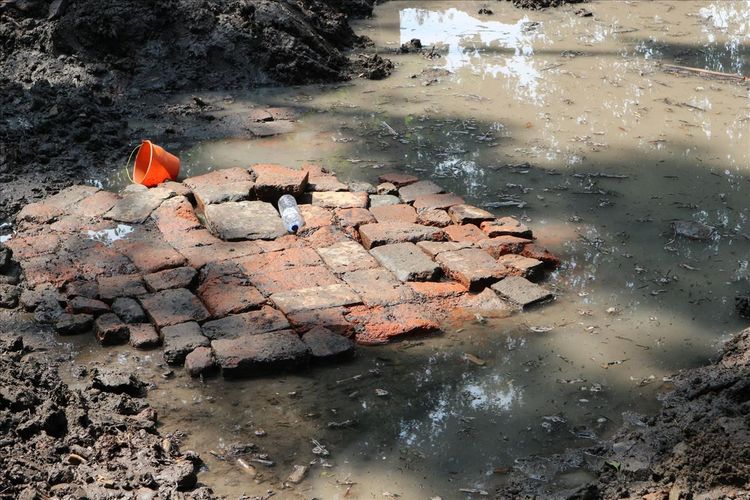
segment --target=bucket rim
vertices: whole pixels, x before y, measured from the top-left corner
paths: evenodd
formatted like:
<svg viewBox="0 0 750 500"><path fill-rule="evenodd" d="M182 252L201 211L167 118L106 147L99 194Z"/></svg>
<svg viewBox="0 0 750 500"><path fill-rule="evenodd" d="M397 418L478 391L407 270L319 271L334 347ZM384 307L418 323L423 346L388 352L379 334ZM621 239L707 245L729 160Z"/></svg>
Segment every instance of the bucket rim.
<svg viewBox="0 0 750 500"><path fill-rule="evenodd" d="M147 177L148 174L153 163L154 146L152 142L147 139L143 139L141 145L137 147L139 150L136 156L136 160L133 167L133 179L135 182L140 184L143 179ZM139 179L137 179L138 173L137 172L138 157L140 154L141 150L146 143L149 149L149 157L147 165L145 169Z"/></svg>

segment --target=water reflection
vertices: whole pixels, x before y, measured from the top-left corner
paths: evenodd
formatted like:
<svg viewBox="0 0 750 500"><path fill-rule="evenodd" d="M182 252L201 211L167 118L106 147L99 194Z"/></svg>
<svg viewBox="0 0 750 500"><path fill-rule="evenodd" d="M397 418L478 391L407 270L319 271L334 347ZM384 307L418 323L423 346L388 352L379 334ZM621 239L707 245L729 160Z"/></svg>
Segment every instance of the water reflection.
<svg viewBox="0 0 750 500"><path fill-rule="evenodd" d="M118 224L116 228L99 230L87 230L85 234L88 239L101 242L109 246L116 241L124 238L135 230L132 226L123 224Z"/></svg>

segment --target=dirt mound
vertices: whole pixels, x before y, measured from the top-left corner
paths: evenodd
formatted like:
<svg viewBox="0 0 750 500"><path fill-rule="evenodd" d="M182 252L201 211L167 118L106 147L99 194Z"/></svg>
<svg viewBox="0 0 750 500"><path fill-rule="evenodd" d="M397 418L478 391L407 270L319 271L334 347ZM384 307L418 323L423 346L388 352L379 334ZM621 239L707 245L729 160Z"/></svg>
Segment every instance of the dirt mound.
<svg viewBox="0 0 750 500"><path fill-rule="evenodd" d="M0 377L3 381L0 397L0 482L3 486L0 497L10 499L62 498L71 495L76 498L109 498L127 496L173 498L178 491L185 498L214 498L211 490L198 484L196 475L201 464L199 456L192 452L180 452L177 438L160 436L156 429L157 414L140 396L144 396L145 386L132 376L108 370L96 372L82 391L70 390L60 379L56 368L41 352L34 352L25 347L20 337L0 341Z"/></svg>
<svg viewBox="0 0 750 500"><path fill-rule="evenodd" d="M536 495L557 498L639 498L648 496L652 500L675 498L747 498L750 494L750 432L747 424L750 413L750 329L746 329L727 344L721 360L716 364L680 372L673 378L674 390L663 397L661 412L653 418L643 419L631 415L626 417L626 425L610 440L598 446L540 460L535 467L533 459L518 470L511 481L512 485L498 492L497 498ZM552 475L585 468L597 476L596 481L574 490L558 490L549 482L544 485L524 474L523 470L534 470L542 467Z"/></svg>

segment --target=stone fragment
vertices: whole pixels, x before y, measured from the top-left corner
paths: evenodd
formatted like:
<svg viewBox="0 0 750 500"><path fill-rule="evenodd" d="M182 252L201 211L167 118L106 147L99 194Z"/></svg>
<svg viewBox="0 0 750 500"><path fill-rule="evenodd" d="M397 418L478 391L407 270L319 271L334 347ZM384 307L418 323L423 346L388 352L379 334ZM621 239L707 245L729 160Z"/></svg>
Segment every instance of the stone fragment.
<svg viewBox="0 0 750 500"><path fill-rule="evenodd" d="M126 194L116 202L114 206L105 214L105 218L121 222L135 224L143 223L162 202L173 195L173 191L163 188L156 187L144 191L132 192Z"/></svg>
<svg viewBox="0 0 750 500"><path fill-rule="evenodd" d="M445 194L437 194L421 196L414 200L413 205L418 212L421 212L426 210L447 209L452 206L465 203L462 198L452 193L447 193Z"/></svg>
<svg viewBox="0 0 750 500"><path fill-rule="evenodd" d="M373 185L368 182L360 181L354 181L348 183L348 190L352 192L364 192L368 194L375 194L377 189Z"/></svg>
<svg viewBox="0 0 750 500"><path fill-rule="evenodd" d="M370 207L377 207L393 205L401 204L401 201L399 197L394 195L369 195L369 203Z"/></svg>
<svg viewBox="0 0 750 500"><path fill-rule="evenodd" d="M403 203L412 203L419 197L441 193L443 193L444 189L431 181L423 180L422 181L418 181L399 188L399 196Z"/></svg>
<svg viewBox="0 0 750 500"><path fill-rule="evenodd" d="M559 258L546 249L534 244L526 244L520 253L524 256L542 261L547 268L555 268L559 267L561 263Z"/></svg>
<svg viewBox="0 0 750 500"><path fill-rule="evenodd" d="M186 356L184 365L186 370L191 377L207 376L213 374L218 368L215 362L211 348L202 346L196 348Z"/></svg>
<svg viewBox="0 0 750 500"><path fill-rule="evenodd" d="M332 308L328 308L311 310L294 313L288 315L288 319L295 329L300 332L305 332L317 326L324 326L339 335L350 336L353 334L353 327L345 318L346 308L342 307L336 307Z"/></svg>
<svg viewBox="0 0 750 500"><path fill-rule="evenodd" d="M492 220L496 217L486 210L467 204L452 205L448 210L449 215L454 224L471 224L478 225L486 221Z"/></svg>
<svg viewBox="0 0 750 500"><path fill-rule="evenodd" d="M361 297L363 302L367 305L388 305L411 301L414 297L410 289L402 283L389 271L380 267L361 270L347 273L343 275L344 281Z"/></svg>
<svg viewBox="0 0 750 500"><path fill-rule="evenodd" d="M319 309L351 305L361 303L361 299L346 285L342 284L331 285L300 289L287 292L280 292L272 295L271 300L286 314L308 310Z"/></svg>
<svg viewBox="0 0 750 500"><path fill-rule="evenodd" d="M309 470L309 466L298 465L294 465L294 468L285 481L292 484L298 484L302 482L307 474L308 470Z"/></svg>
<svg viewBox="0 0 750 500"><path fill-rule="evenodd" d="M367 192L314 192L309 194L309 200L312 205L327 208L367 208L369 199Z"/></svg>
<svg viewBox="0 0 750 500"><path fill-rule="evenodd" d="M94 376L92 380L92 387L106 393L119 394L126 394L131 396L140 398L146 395L147 388L146 384L137 378L134 374L126 372L117 368L96 368Z"/></svg>
<svg viewBox="0 0 750 500"><path fill-rule="evenodd" d="M135 348L144 349L152 348L161 345L161 337L153 325L145 323L146 324L132 324L128 326L129 330L129 341L131 346Z"/></svg>
<svg viewBox="0 0 750 500"><path fill-rule="evenodd" d="M542 271L543 266L543 262L539 260L514 254L506 254L497 259L498 262L510 270L510 275L520 276L528 279L533 280L539 277Z"/></svg>
<svg viewBox="0 0 750 500"><path fill-rule="evenodd" d="M72 335L87 332L91 330L95 318L90 314L75 314L65 313L59 316L55 324L55 329L58 334L63 335Z"/></svg>
<svg viewBox="0 0 750 500"><path fill-rule="evenodd" d="M464 310L469 317L479 311L483 317L503 318L512 315L516 307L503 300L490 288L486 288L478 294L465 295L458 305L461 310Z"/></svg>
<svg viewBox="0 0 750 500"><path fill-rule="evenodd" d="M486 236L477 226L469 224L464 225L451 225L444 228L445 233L450 240L456 242L465 242L476 243L486 238Z"/></svg>
<svg viewBox="0 0 750 500"><path fill-rule="evenodd" d="M254 186L250 173L244 168L235 167L213 171L202 175L186 179L184 183L194 194L198 206L202 208L208 205L232 201L241 201L248 200L251 196Z"/></svg>
<svg viewBox="0 0 750 500"><path fill-rule="evenodd" d="M441 209L427 209L418 213L417 218L417 222L424 225L439 227L445 227L451 224L452 222L450 217L446 211Z"/></svg>
<svg viewBox="0 0 750 500"><path fill-rule="evenodd" d="M473 243L469 242L459 242L427 241L423 241L416 244L422 251L432 258L443 252L459 250L474 247Z"/></svg>
<svg viewBox="0 0 750 500"><path fill-rule="evenodd" d="M96 315L102 314L110 311L110 307L105 303L101 301L84 297L75 297L69 301L67 307L68 311L75 314L82 313Z"/></svg>
<svg viewBox="0 0 750 500"><path fill-rule="evenodd" d="M322 326L318 326L311 329L302 336L302 341L309 347L313 362L326 363L333 362L351 358L355 352L355 344L350 340Z"/></svg>
<svg viewBox="0 0 750 500"><path fill-rule="evenodd" d="M398 187L395 184L387 182L383 182L376 186L376 191L378 195L397 195L398 191Z"/></svg>
<svg viewBox="0 0 750 500"><path fill-rule="evenodd" d="M6 284L2 284L0 287L0 308L13 308L17 307L20 295L19 289L15 286Z"/></svg>
<svg viewBox="0 0 750 500"><path fill-rule="evenodd" d="M326 266L320 265L318 266L295 267L290 270L283 270L253 275L251 281L263 295L268 296L276 293L317 286L332 285L336 284L340 282L332 272Z"/></svg>
<svg viewBox="0 0 750 500"><path fill-rule="evenodd" d="M388 223L380 223L368 224L360 227L359 232L364 247L369 250L374 247L389 244L408 242L414 243L418 241L431 240L440 240L444 238L444 234L441 229L414 224L392 222Z"/></svg>
<svg viewBox="0 0 750 500"><path fill-rule="evenodd" d="M258 307L266 301L263 295L245 279L234 276L222 276L203 281L198 289L197 293L213 318L221 318L230 314L238 314Z"/></svg>
<svg viewBox="0 0 750 500"><path fill-rule="evenodd" d="M108 191L97 191L96 193L83 199L72 207L69 212L72 215L87 217L101 217L107 212L119 201L120 197L115 193Z"/></svg>
<svg viewBox="0 0 750 500"><path fill-rule="evenodd" d="M0 272L4 272L10 266L11 262L12 254L12 250L1 243L0 244Z"/></svg>
<svg viewBox="0 0 750 500"><path fill-rule="evenodd" d="M378 266L377 261L358 243L350 240L336 243L330 246L316 249L324 262L333 272L338 274L363 269L373 268Z"/></svg>
<svg viewBox="0 0 750 500"><path fill-rule="evenodd" d="M244 335L250 335L263 334L273 331L288 329L290 326L287 320L281 312L269 306L263 306L260 310L247 312L239 314L227 316L217 320L209 321L203 324L202 331L205 336L213 340L225 338L235 338Z"/></svg>
<svg viewBox="0 0 750 500"><path fill-rule="evenodd" d="M397 173L390 173L379 176L378 180L382 183L391 183L397 187L401 187L418 182L419 178L415 176L409 174Z"/></svg>
<svg viewBox="0 0 750 500"><path fill-rule="evenodd" d="M243 201L241 202L229 202L207 206L205 210L206 224L211 233L223 240L229 241L238 240L274 239L286 235L287 232L277 211L272 204L261 201Z"/></svg>
<svg viewBox="0 0 750 500"><path fill-rule="evenodd" d="M507 269L486 252L480 249L470 248L440 253L436 256L436 260L443 268L447 275L464 285L472 291L478 291L503 278L507 273Z"/></svg>
<svg viewBox="0 0 750 500"><path fill-rule="evenodd" d="M124 344L128 342L129 338L129 330L126 324L121 321L114 313L107 313L98 317L93 325L97 340L102 344L107 346L112 345Z"/></svg>
<svg viewBox="0 0 750 500"><path fill-rule="evenodd" d="M480 226L482 230L488 237L492 238L505 235L526 238L532 238L532 232L528 227L512 217L504 217L496 219L482 222Z"/></svg>
<svg viewBox="0 0 750 500"><path fill-rule="evenodd" d="M16 222L26 221L40 224L49 222L64 214L68 213L80 202L84 199L95 194L100 189L92 186L77 185L64 189L56 194L45 199L41 202L29 204L22 208L16 217Z"/></svg>
<svg viewBox="0 0 750 500"><path fill-rule="evenodd" d="M102 300L111 301L120 297L137 297L148 293L145 287L142 278L138 275L134 274L132 275L126 275L106 277L98 277L97 282L99 291L99 295Z"/></svg>
<svg viewBox="0 0 750 500"><path fill-rule="evenodd" d="M159 237L157 233L135 239L126 239L115 241L115 248L129 258L142 273L154 273L162 270L184 265L186 261L184 257L168 244Z"/></svg>
<svg viewBox="0 0 750 500"><path fill-rule="evenodd" d="M382 344L393 338L409 334L428 333L437 330L439 326L439 319L429 309L417 304L400 304L386 307L379 306L371 308L365 307L355 307L346 318L357 326L355 338L358 343L365 344Z"/></svg>
<svg viewBox="0 0 750 500"><path fill-rule="evenodd" d="M357 228L362 225L376 222L375 217L366 208L345 208L343 209L336 209L335 212L338 223L341 227L352 227Z"/></svg>
<svg viewBox="0 0 750 500"><path fill-rule="evenodd" d="M333 211L329 209L308 204L300 204L298 206L305 223L302 230L306 230L313 229L333 224Z"/></svg>
<svg viewBox="0 0 750 500"><path fill-rule="evenodd" d="M181 323L192 321L202 321L210 317L208 312L198 298L194 296L191 292L185 289L170 289L143 296L140 299L142 305L151 321L160 328Z"/></svg>
<svg viewBox="0 0 750 500"><path fill-rule="evenodd" d="M554 296L550 291L521 277L515 276L510 276L497 283L492 285L492 289L499 295L511 303L523 308L527 307L534 304L552 299Z"/></svg>
<svg viewBox="0 0 750 500"><path fill-rule="evenodd" d="M56 293L48 292L44 292L34 311L34 320L40 323L54 323L64 312L61 306Z"/></svg>
<svg viewBox="0 0 750 500"><path fill-rule="evenodd" d="M412 206L405 204L398 204L375 207L371 207L370 211L378 223L392 222L413 223L417 223L417 215L416 211Z"/></svg>
<svg viewBox="0 0 750 500"><path fill-rule="evenodd" d="M189 288L193 283L198 272L193 267L179 267L150 274L143 275L144 280L149 290L153 292L175 288Z"/></svg>
<svg viewBox="0 0 750 500"><path fill-rule="evenodd" d="M307 365L310 355L310 348L292 330L284 330L260 335L246 335L232 339L220 339L212 342L212 347L216 361L221 368L223 376L227 378L233 378L264 375L269 373L303 367Z"/></svg>
<svg viewBox="0 0 750 500"><path fill-rule="evenodd" d="M432 281L437 279L440 275L440 267L434 262L418 247L414 243L399 243L380 246L370 250L371 255L384 267L392 272L400 281Z"/></svg>
<svg viewBox="0 0 750 500"><path fill-rule="evenodd" d="M256 175L255 186L257 195L260 200L268 201L274 203L284 194L290 194L296 197L302 194L307 186L309 173L305 171L291 169L280 165L270 164L254 164L252 169Z"/></svg>
<svg viewBox="0 0 750 500"><path fill-rule="evenodd" d="M485 239L478 242L479 247L486 251L495 258L499 258L500 256L512 253L516 254L521 253L528 244L532 243L532 240L521 238L514 236L501 236L493 238Z"/></svg>
<svg viewBox="0 0 750 500"><path fill-rule="evenodd" d="M417 298L429 300L452 297L457 297L466 293L468 289L459 282L411 282L407 283Z"/></svg>
<svg viewBox="0 0 750 500"><path fill-rule="evenodd" d="M114 300L112 304L112 310L120 319L129 324L138 323L143 323L147 322L147 318L139 303L135 299L128 297L121 297Z"/></svg>
<svg viewBox="0 0 750 500"><path fill-rule="evenodd" d="M160 330L163 337L164 351L163 355L166 362L171 365L180 365L184 363L186 356L196 348L201 346L206 347L210 345L210 341L202 334L200 326L195 322L187 322L179 324L165 327Z"/></svg>

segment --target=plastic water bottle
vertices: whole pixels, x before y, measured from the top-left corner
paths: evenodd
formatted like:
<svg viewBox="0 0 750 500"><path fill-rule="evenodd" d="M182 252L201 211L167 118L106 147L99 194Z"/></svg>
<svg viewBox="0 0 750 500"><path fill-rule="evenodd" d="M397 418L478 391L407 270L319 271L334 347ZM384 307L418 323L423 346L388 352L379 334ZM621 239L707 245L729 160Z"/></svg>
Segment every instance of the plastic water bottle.
<svg viewBox="0 0 750 500"><path fill-rule="evenodd" d="M281 197L278 201L278 208L282 218L283 223L287 231L291 233L295 233L304 226L304 220L300 212L295 199L292 195L286 194Z"/></svg>

